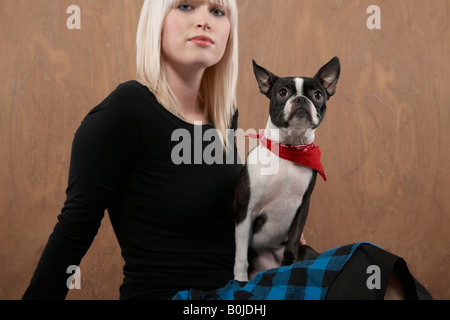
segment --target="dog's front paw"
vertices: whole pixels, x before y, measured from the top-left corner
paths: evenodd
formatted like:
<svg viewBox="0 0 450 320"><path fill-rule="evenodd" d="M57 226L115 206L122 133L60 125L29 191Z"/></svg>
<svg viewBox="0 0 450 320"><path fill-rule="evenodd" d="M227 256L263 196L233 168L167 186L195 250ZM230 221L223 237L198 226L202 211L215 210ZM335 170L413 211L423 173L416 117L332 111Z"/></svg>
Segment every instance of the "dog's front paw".
<svg viewBox="0 0 450 320"><path fill-rule="evenodd" d="M249 265L247 259L239 259L238 255L236 258L236 261L234 267L234 279L237 281L248 281L248 269Z"/></svg>
<svg viewBox="0 0 450 320"><path fill-rule="evenodd" d="M240 273L239 274L235 274L234 276L234 280L238 281L239 282L248 282L249 280L247 273L244 274Z"/></svg>

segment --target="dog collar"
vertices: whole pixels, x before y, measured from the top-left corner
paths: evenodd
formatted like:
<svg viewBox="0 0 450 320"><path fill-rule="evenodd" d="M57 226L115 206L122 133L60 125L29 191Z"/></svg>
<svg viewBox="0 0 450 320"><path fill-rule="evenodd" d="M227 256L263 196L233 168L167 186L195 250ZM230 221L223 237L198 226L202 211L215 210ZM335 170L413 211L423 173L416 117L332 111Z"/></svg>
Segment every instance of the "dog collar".
<svg viewBox="0 0 450 320"><path fill-rule="evenodd" d="M313 143L306 145L292 145L268 139L262 130L262 134L249 134L245 136L254 139L259 139L262 146L263 146L281 158L310 168L318 172L322 177L326 181L327 180L320 160L321 156L321 152L318 146Z"/></svg>

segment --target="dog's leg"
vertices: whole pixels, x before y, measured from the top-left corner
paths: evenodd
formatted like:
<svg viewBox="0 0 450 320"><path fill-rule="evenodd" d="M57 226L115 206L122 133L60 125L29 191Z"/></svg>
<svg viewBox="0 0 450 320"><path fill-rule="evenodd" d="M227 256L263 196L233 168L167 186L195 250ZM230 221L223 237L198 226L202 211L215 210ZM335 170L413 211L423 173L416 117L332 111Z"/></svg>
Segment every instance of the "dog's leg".
<svg viewBox="0 0 450 320"><path fill-rule="evenodd" d="M310 198L315 186L317 176L317 172L314 170L310 184L302 199L302 203L297 213L288 236L288 241L286 245L283 257L282 266L287 266L292 264L298 261L298 251L300 238L304 228L308 214L310 201Z"/></svg>
<svg viewBox="0 0 450 320"><path fill-rule="evenodd" d="M234 276L235 280L240 281L248 281L248 265L249 267L248 258L248 250L251 239L252 231L252 219L249 213L246 218L236 227L235 235L236 243L236 250L234 270Z"/></svg>
<svg viewBox="0 0 450 320"><path fill-rule="evenodd" d="M248 281L248 268L249 264L248 259L248 251L252 233L252 222L251 213L248 209L250 198L250 180L247 166L244 166L237 183L231 204L231 209L234 215L235 223L235 239L236 249L235 256L234 275L236 280L241 281Z"/></svg>

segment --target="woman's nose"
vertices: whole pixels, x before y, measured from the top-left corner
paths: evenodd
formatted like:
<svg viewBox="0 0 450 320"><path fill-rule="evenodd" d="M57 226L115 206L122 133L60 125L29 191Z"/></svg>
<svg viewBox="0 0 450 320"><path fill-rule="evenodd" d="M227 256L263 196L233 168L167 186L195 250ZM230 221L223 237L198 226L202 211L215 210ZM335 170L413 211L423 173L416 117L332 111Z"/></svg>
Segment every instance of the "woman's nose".
<svg viewBox="0 0 450 320"><path fill-rule="evenodd" d="M202 23L198 23L197 26L198 29L209 30L211 29L211 27L209 23L208 22L204 22Z"/></svg>
<svg viewBox="0 0 450 320"><path fill-rule="evenodd" d="M197 22L196 26L198 29L209 30L211 29L211 26L209 21L210 17L210 13L208 8L205 5L200 11L197 19L198 23Z"/></svg>

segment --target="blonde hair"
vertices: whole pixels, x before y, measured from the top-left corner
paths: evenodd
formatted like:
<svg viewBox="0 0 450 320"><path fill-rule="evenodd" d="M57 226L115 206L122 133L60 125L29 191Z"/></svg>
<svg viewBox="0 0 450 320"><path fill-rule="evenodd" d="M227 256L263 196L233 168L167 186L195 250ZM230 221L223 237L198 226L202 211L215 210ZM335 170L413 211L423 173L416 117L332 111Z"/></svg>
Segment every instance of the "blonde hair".
<svg viewBox="0 0 450 320"><path fill-rule="evenodd" d="M177 116L180 103L167 82L163 59L161 54L162 32L165 19L170 10L180 3L180 0L145 0L141 12L136 38L137 52L136 62L137 66L137 73L139 80L149 87L161 105ZM236 0L208 0L221 4L227 8L231 28L228 42L222 59L215 65L205 70L200 89L200 96L203 100L209 117L218 132L224 148L226 148L226 132L229 127L236 108L236 88L238 73L238 17Z"/></svg>

